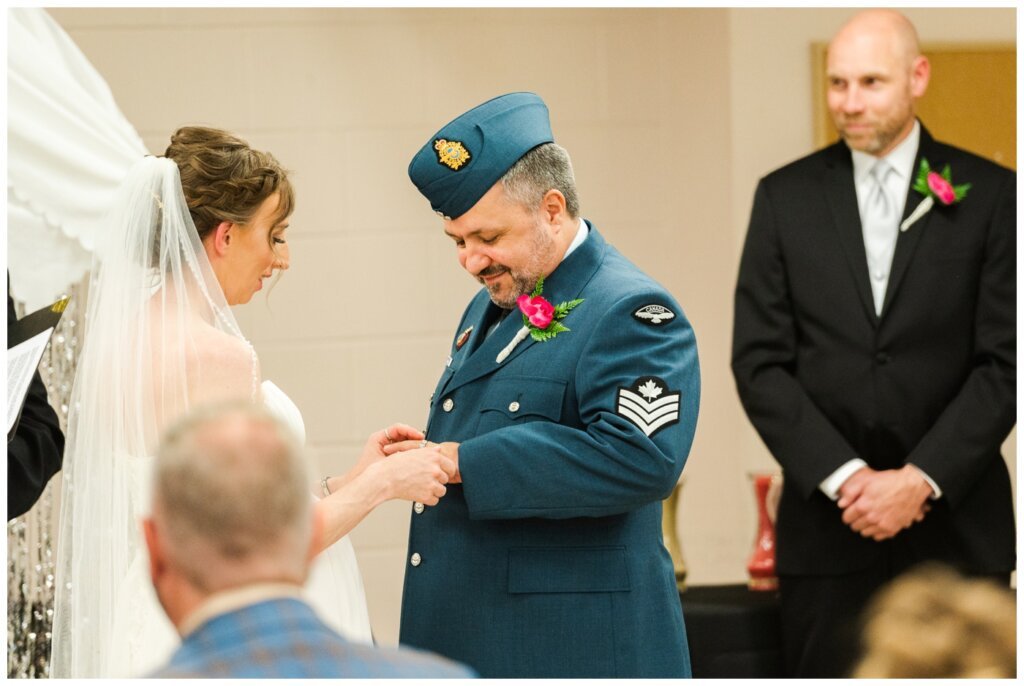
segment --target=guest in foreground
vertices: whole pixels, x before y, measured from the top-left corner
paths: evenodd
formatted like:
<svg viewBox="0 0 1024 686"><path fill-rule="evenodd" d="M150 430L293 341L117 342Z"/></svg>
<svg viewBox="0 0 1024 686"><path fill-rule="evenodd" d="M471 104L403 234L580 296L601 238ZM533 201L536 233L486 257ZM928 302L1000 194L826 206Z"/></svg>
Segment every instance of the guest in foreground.
<svg viewBox="0 0 1024 686"><path fill-rule="evenodd" d="M467 677L473 674L459 665L417 651L376 648L348 642L325 624L299 596L321 537L323 523L308 494L308 476L298 444L292 433L266 410L249 402L208 407L187 416L169 430L157 452L152 513L143 523L152 581L162 607L183 638L167 666L152 675L157 677L306 678L369 677Z"/></svg>
<svg viewBox="0 0 1024 686"><path fill-rule="evenodd" d="M868 599L880 586L922 560L940 560L1007 585L1016 560L1010 478L999 447L1016 422L1016 178L1013 172L965 151L934 140L915 116L915 101L925 94L930 74L929 60L920 53L915 29L904 16L890 9L858 13L834 37L827 52L828 106L842 141L766 175L756 190L736 291L732 367L745 411L785 473L777 522L779 575L786 663L792 677L843 677L849 672L856 643L856 620Z"/></svg>
<svg viewBox="0 0 1024 686"><path fill-rule="evenodd" d="M865 653L852 676L859 678L962 678L1013 679L1016 674L1016 600L1011 592L986 580L964 578L953 570L935 563L928 563L893 581L879 593L868 608L864 640Z"/></svg>
<svg viewBox="0 0 1024 686"><path fill-rule="evenodd" d="M413 505L401 620L401 643L432 650L466 663L486 677L689 677L689 653L672 563L661 537L661 501L673 490L687 457L696 427L700 382L695 334L675 298L608 243L592 223L582 218L569 154L553 141L546 104L533 93L514 93L493 99L456 118L431 137L410 163L409 176L443 218L442 227L462 267L483 287L469 304L453 336L447 364L433 395L426 435L456 462L462 477L435 506Z"/></svg>

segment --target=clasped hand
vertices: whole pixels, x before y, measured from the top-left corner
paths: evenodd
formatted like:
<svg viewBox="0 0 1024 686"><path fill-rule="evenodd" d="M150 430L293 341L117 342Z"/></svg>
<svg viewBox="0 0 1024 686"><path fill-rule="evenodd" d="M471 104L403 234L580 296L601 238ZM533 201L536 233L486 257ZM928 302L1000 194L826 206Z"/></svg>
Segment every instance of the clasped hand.
<svg viewBox="0 0 1024 686"><path fill-rule="evenodd" d="M429 505L436 505L446 492L446 486L457 473L456 463L436 444L421 446L425 435L421 431L405 424L394 424L385 429L374 433L369 438L354 472L370 471L382 482L387 490L386 499L395 498L419 502ZM406 446L400 450L393 449L395 445Z"/></svg>
<svg viewBox="0 0 1024 686"><path fill-rule="evenodd" d="M450 483L462 483L461 475L458 469L458 449L460 444L456 442L444 442L439 444L424 442L420 433L420 440L397 440L382 447L384 454L389 455L403 454L421 449L428 449L435 446L452 463L454 470L450 475ZM427 448L420 448L423 444Z"/></svg>
<svg viewBox="0 0 1024 686"><path fill-rule="evenodd" d="M933 491L917 469L909 464L899 469L878 471L864 466L847 479L840 488L838 505L841 509L843 522L862 535L880 541L893 537L902 530L923 519L931 507L926 501Z"/></svg>

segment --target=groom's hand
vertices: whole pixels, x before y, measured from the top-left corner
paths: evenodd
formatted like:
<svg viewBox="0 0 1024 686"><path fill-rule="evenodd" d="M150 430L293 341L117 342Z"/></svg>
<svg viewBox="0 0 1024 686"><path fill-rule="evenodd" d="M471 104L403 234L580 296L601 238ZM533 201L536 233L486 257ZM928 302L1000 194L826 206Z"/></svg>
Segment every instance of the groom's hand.
<svg viewBox="0 0 1024 686"><path fill-rule="evenodd" d="M455 442L445 442L438 445L440 452L452 461L455 467L455 472L451 477L449 483L462 483L461 476L459 469L458 453L459 443Z"/></svg>
<svg viewBox="0 0 1024 686"><path fill-rule="evenodd" d="M437 445L429 441L428 446L436 446L444 456L451 460L455 466L455 472L451 476L449 483L462 483L461 476L458 467L458 451L459 443L455 442L444 442ZM424 445L424 440L406 440L404 441L396 441L390 444L386 444L382 448L384 454L389 456L404 451L420 449Z"/></svg>

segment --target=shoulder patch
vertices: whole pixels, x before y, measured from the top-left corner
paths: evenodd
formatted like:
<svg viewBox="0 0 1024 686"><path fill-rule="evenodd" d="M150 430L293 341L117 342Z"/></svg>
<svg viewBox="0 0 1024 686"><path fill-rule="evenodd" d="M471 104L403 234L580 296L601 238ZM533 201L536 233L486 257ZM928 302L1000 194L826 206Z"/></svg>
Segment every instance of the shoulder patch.
<svg viewBox="0 0 1024 686"><path fill-rule="evenodd" d="M655 304L650 304L642 307L633 313L633 317L637 320L645 324L652 326L659 326L675 318L675 313L663 305Z"/></svg>
<svg viewBox="0 0 1024 686"><path fill-rule="evenodd" d="M632 422L649 437L666 427L678 423L681 398L681 392L670 390L666 382L659 377L645 376L638 379L627 388L620 387L617 394L616 413Z"/></svg>

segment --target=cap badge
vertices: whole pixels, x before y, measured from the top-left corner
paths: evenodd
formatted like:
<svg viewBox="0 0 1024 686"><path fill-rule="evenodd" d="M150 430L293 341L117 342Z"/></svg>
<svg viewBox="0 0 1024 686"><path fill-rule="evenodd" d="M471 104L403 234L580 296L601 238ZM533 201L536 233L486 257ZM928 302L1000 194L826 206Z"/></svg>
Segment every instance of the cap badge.
<svg viewBox="0 0 1024 686"><path fill-rule="evenodd" d="M449 141L442 138L435 142L434 147L438 154L438 158L439 163L456 171L469 161L471 157L470 152L458 141Z"/></svg>

